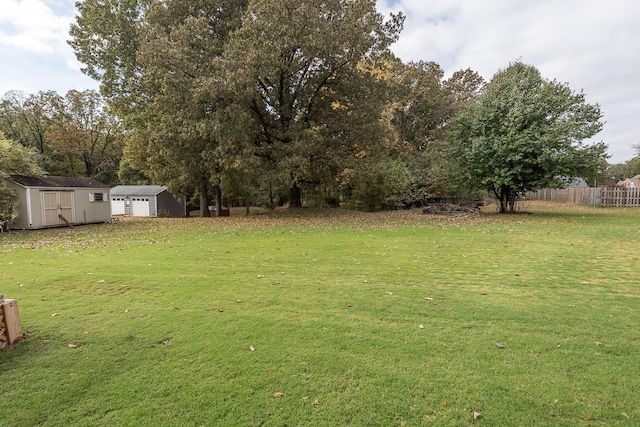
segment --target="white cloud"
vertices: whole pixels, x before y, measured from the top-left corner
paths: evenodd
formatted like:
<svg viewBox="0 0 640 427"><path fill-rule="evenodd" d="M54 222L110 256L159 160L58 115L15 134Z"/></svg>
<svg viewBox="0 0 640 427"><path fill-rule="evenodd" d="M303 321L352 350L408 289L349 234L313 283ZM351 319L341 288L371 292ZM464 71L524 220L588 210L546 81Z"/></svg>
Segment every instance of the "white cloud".
<svg viewBox="0 0 640 427"><path fill-rule="evenodd" d="M65 49L68 31L73 15L56 15L50 6L44 0L0 0L0 39L0 44L37 54L52 55L60 52Z"/></svg>
<svg viewBox="0 0 640 427"><path fill-rule="evenodd" d="M74 0L0 0L0 57L4 61L0 69L0 96L10 90L19 90L29 94L44 90L55 90L62 95L71 89L83 90L97 88L98 84L80 72L80 66L67 42L69 27L74 18Z"/></svg>
<svg viewBox="0 0 640 427"><path fill-rule="evenodd" d="M404 0L397 1L378 0L378 10L384 13L401 10L406 15L405 28L398 42L392 49L404 61L424 60L438 62L448 75L459 69L472 68L488 80L500 69L519 59L538 68L544 77L568 83L574 91L584 90L588 102L601 104L606 123L604 130L593 139L607 143L613 162L621 162L633 157L631 145L640 141L640 124L637 119L640 115L640 86L637 81L640 59L636 52L640 42L640 3L635 0L610 0L606 2L595 0Z"/></svg>

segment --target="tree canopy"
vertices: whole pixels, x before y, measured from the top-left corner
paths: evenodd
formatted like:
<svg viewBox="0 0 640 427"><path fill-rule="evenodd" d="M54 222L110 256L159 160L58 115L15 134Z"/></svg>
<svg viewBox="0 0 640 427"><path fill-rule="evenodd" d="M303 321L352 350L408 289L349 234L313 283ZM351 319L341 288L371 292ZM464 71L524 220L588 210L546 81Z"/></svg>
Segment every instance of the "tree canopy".
<svg viewBox="0 0 640 427"><path fill-rule="evenodd" d="M469 186L477 186L494 194L500 202L500 212L513 211L516 198L526 192L545 187L561 185L560 177L583 177L594 171L606 156L606 147L603 143L587 144L583 141L598 133L602 127L599 105L588 104L583 93L575 93L565 84L544 79L535 67L517 62L495 74L482 93L464 107L454 121L451 137L451 154L457 159L463 177Z"/></svg>
<svg viewBox="0 0 640 427"><path fill-rule="evenodd" d="M0 99L0 130L9 139L24 146L33 148L40 154L38 158L41 166L48 174L92 177L108 184L115 184L123 147L123 132L120 121L110 111L103 97L96 91L81 91L71 90L64 97L51 90L28 95L17 91L10 91Z"/></svg>
<svg viewBox="0 0 640 427"><path fill-rule="evenodd" d="M287 200L292 208L303 205L303 191L352 199L353 204L370 209L405 206L460 194L462 188L487 190L500 199L502 211L512 210L517 197L527 191L560 184L563 176L594 177L604 169L606 145L583 143L602 128L600 106L587 104L583 93L574 93L567 85L544 79L534 67L517 62L496 74L488 85L471 69L456 71L448 78L440 66L432 62L403 63L388 50L403 28L403 15L381 16L373 0L201 0L189 2L174 0L79 0L78 14L71 28L71 44L86 73L101 82L101 92L126 129L126 146L121 175L168 185L173 191L200 196L201 213L206 214L210 194L216 194L220 206L222 189L246 201L260 191L267 192L272 207L274 199ZM45 126L69 132L46 121Z"/></svg>
<svg viewBox="0 0 640 427"><path fill-rule="evenodd" d="M375 2L370 0L282 1L205 0L196 2L140 0L86 0L78 3L79 13L71 31L71 44L86 73L100 81L102 90L135 134L128 144L127 157L155 179L192 187L196 181L201 194L206 192L203 183L218 185L225 170L249 170L244 164L256 165L247 156L260 157L263 168L280 171L277 178L289 181L291 206L300 206L300 187L302 183L321 184L323 171L330 170L335 177L346 166L343 160L373 144L373 131L384 107L381 80L374 71L375 63L397 38L403 20L401 14L386 20L375 10Z"/></svg>

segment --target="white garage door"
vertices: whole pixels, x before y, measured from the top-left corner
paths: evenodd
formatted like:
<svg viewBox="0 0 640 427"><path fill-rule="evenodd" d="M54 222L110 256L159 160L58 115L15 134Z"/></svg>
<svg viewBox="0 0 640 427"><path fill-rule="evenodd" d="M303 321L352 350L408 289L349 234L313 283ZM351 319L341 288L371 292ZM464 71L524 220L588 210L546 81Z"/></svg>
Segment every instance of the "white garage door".
<svg viewBox="0 0 640 427"><path fill-rule="evenodd" d="M132 201L132 216L150 216L149 199L147 198L133 198Z"/></svg>
<svg viewBox="0 0 640 427"><path fill-rule="evenodd" d="M121 215L125 214L125 202L124 198L112 198L111 201L111 214L114 215Z"/></svg>

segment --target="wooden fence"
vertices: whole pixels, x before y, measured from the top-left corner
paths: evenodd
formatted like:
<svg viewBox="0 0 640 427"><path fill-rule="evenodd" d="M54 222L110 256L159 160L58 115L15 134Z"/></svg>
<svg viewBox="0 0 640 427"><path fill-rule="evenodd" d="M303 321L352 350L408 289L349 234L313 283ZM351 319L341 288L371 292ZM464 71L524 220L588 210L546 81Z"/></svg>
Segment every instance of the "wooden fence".
<svg viewBox="0 0 640 427"><path fill-rule="evenodd" d="M525 199L530 200L541 200L580 204L608 207L640 207L640 188L602 187L604 188L579 188L557 189L541 189L535 192L531 192L527 193Z"/></svg>
<svg viewBox="0 0 640 427"><path fill-rule="evenodd" d="M596 206L601 206L602 204L600 188L578 188L556 189L541 189L535 192L527 192L525 199L530 200L539 200L561 202L579 204L586 204Z"/></svg>
<svg viewBox="0 0 640 427"><path fill-rule="evenodd" d="M627 188L611 187L609 188L602 188L601 199L602 197L602 206L613 207L640 207L640 188Z"/></svg>

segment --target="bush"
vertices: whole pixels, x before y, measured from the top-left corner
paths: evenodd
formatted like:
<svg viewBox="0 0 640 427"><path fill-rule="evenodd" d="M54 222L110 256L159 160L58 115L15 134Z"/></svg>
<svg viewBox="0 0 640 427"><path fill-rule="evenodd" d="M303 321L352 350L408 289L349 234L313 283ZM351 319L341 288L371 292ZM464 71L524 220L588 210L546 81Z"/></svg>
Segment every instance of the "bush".
<svg viewBox="0 0 640 427"><path fill-rule="evenodd" d="M8 231L9 226L17 217L17 204L15 200L15 192L8 188L0 185L0 232Z"/></svg>

